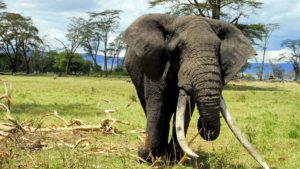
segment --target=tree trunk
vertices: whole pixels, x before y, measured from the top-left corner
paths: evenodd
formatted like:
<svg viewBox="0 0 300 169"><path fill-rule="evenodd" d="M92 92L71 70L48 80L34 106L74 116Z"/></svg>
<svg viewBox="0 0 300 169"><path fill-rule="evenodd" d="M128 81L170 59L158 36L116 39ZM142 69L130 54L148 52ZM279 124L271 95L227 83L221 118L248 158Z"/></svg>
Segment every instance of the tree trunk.
<svg viewBox="0 0 300 169"><path fill-rule="evenodd" d="M26 63L26 74L30 74L30 70L29 61L25 61Z"/></svg>
<svg viewBox="0 0 300 169"><path fill-rule="evenodd" d="M212 8L212 18L215 19L219 20L220 18L221 4L220 5L221 1L222 0L209 0L209 2Z"/></svg>
<svg viewBox="0 0 300 169"><path fill-rule="evenodd" d="M268 42L267 38L268 40L267 34L264 38L263 54L263 58L262 62L261 71L260 78L258 78L262 81L263 80L264 66L265 58L267 47L267 40Z"/></svg>
<svg viewBox="0 0 300 169"><path fill-rule="evenodd" d="M69 73L69 68L71 60L69 57L67 60L67 62L65 70L65 74L68 75Z"/></svg>
<svg viewBox="0 0 300 169"><path fill-rule="evenodd" d="M113 70L114 62L116 55L115 53L114 56L112 60L111 68L110 72L114 71Z"/></svg>
<svg viewBox="0 0 300 169"><path fill-rule="evenodd" d="M104 51L104 65L105 77L109 76L108 75L107 66L107 44L108 38L107 40L108 36L106 31L105 36Z"/></svg>
<svg viewBox="0 0 300 169"><path fill-rule="evenodd" d="M298 66L295 66L294 70L295 74L294 82L295 81L297 81L300 75L300 70Z"/></svg>

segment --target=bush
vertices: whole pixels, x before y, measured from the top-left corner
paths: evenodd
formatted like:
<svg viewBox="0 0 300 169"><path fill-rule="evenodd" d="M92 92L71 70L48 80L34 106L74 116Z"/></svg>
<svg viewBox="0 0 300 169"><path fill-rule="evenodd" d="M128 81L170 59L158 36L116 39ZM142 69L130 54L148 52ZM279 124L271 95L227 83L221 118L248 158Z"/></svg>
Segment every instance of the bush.
<svg viewBox="0 0 300 169"><path fill-rule="evenodd" d="M244 77L245 80L248 80L253 81L257 79L253 76L255 75L249 74L245 74Z"/></svg>

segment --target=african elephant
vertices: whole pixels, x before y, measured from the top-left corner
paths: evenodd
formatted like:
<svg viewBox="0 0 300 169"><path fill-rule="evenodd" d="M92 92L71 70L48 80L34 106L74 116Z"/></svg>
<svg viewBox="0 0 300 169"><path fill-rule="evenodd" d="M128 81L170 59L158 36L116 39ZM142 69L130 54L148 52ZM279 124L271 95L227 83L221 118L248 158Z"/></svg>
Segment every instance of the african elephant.
<svg viewBox="0 0 300 169"><path fill-rule="evenodd" d="M125 56L125 65L134 85L147 119L148 146L144 146L140 147L138 153L141 158L147 159L150 150L154 157L167 155L176 160L182 156L182 150L190 156L198 157L188 146L185 139L185 134L189 125L191 115L196 104L200 115L198 122L198 129L202 138L206 140L214 140L219 136L220 130L220 111L226 112L225 104L222 99L222 89L242 67L246 63L248 58L256 54L254 50L244 35L235 27L231 24L216 20L195 16L176 16L165 14L148 14L140 17L129 26L125 32L124 37L124 41L128 46ZM174 125L171 141L168 142L170 123L173 113L176 126Z"/></svg>

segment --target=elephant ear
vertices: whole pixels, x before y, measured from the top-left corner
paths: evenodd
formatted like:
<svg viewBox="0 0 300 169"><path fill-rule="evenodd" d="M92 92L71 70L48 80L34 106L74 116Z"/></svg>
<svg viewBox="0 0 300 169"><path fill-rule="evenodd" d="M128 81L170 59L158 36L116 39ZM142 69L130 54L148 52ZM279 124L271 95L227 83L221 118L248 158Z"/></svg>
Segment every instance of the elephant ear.
<svg viewBox="0 0 300 169"><path fill-rule="evenodd" d="M249 58L256 55L256 53L249 41L243 34L240 30L231 24L220 21L214 20L208 20L211 25L213 29L221 40L220 53L220 61L223 77L223 81L224 85L228 83L240 70L246 63Z"/></svg>
<svg viewBox="0 0 300 169"><path fill-rule="evenodd" d="M140 60L140 66L142 70L151 80L155 81L159 81L164 71L165 65L167 59L165 55L166 45L165 41L166 37L166 34L164 26L168 20L167 16L156 14L148 14L150 15L145 15L139 18L126 29L124 36L124 41L130 49L134 51L136 55Z"/></svg>

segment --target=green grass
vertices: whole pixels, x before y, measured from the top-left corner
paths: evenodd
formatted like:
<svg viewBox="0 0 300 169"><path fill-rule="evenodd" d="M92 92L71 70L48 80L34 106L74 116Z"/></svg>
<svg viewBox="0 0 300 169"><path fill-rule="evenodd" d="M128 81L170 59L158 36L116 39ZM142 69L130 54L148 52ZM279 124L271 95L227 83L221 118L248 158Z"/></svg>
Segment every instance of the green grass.
<svg viewBox="0 0 300 169"><path fill-rule="evenodd" d="M103 111L107 109L116 108L116 112L111 114L113 118L130 122L129 126L121 124L112 125L124 134L108 135L97 132L86 132L70 133L56 136L68 143L74 143L81 138L88 138L91 142L90 149L101 147L105 148L112 152L111 154L92 154L81 148L71 149L61 146L50 137L42 133L37 136L24 136L33 141L40 140L55 148L49 150L33 151L23 147L22 142L9 141L9 146L0 143L0 152L9 149L10 157L0 157L0 168L127 168L149 168L149 165L140 163L131 155L136 155L138 146L141 142L136 134L129 132L139 128L144 129L146 120L136 95L133 85L128 78L107 78L75 77L59 77L55 80L51 77L0 76L0 80L11 83L13 87L13 106L11 110L13 116L24 124L36 125L42 116L55 110L63 117L68 120L76 118L88 124L99 124L105 117ZM272 168L299 168L300 150L300 84L294 83L240 82L233 82L228 85L223 92L224 97L229 108L237 123L254 146ZM215 142L206 142L199 137L191 146L201 157L197 160L186 162L183 168L259 168L258 162L252 159L231 133L222 119L221 135ZM197 120L199 116L195 111L188 133L188 139L196 133ZM43 124L44 126L63 125L57 119L49 117ZM162 167L173 168L166 163ZM4 93L4 89L0 88L0 94ZM104 100L110 100L110 105Z"/></svg>

